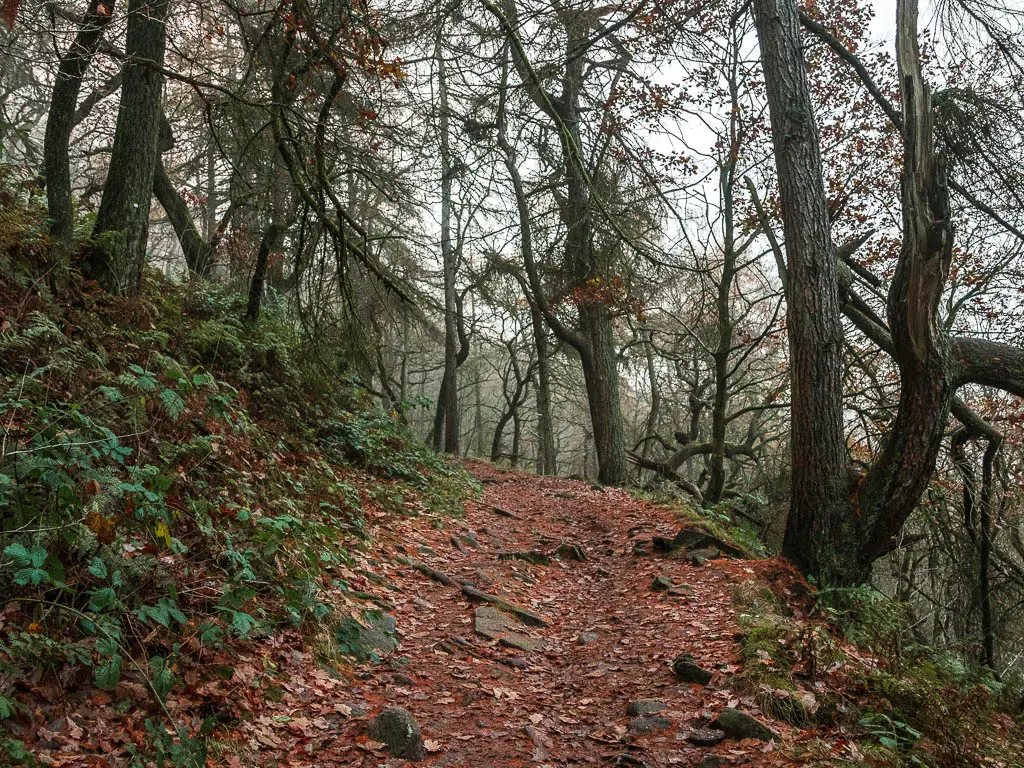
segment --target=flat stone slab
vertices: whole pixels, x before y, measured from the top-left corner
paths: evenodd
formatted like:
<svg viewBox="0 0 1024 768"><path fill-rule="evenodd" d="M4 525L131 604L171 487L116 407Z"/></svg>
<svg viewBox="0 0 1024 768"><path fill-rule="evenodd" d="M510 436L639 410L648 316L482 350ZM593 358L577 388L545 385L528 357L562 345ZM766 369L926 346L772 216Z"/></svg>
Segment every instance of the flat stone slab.
<svg viewBox="0 0 1024 768"><path fill-rule="evenodd" d="M722 742L726 737L726 733L721 730L709 728L698 728L692 730L687 734L686 739L689 743L702 747L712 747Z"/></svg>
<svg viewBox="0 0 1024 768"><path fill-rule="evenodd" d="M723 731L730 737L737 739L753 738L765 741L778 740L778 735L767 726L752 716L736 709L728 708L722 710L718 716L711 724L711 728Z"/></svg>
<svg viewBox="0 0 1024 768"><path fill-rule="evenodd" d="M481 606L474 611L474 628L476 633L488 639L498 641L500 644L526 652L534 652L541 648L541 642L522 633L517 631L517 625L511 617L490 606Z"/></svg>
<svg viewBox="0 0 1024 768"><path fill-rule="evenodd" d="M630 702L627 707L627 714L634 717L654 714L662 711L667 708L665 702L655 699L638 699Z"/></svg>
<svg viewBox="0 0 1024 768"><path fill-rule="evenodd" d="M489 603L498 609L514 616L526 625L537 627L546 627L550 626L549 622L542 617L522 607L498 597L484 592L465 582L462 588L463 595L473 601Z"/></svg>
<svg viewBox="0 0 1024 768"><path fill-rule="evenodd" d="M639 734L647 734L670 729L672 726L672 721L663 716L655 714L634 717L629 724L629 729L632 733Z"/></svg>
<svg viewBox="0 0 1024 768"><path fill-rule="evenodd" d="M672 671L679 680L686 683L706 685L713 679L713 673L699 666L691 655L687 654L675 659L672 663Z"/></svg>

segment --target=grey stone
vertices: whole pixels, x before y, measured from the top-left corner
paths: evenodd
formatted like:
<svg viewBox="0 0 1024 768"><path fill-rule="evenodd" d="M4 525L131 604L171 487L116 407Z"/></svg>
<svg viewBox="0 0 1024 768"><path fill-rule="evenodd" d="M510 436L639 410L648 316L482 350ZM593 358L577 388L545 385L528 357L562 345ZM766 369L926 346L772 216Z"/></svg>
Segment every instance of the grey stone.
<svg viewBox="0 0 1024 768"><path fill-rule="evenodd" d="M672 721L663 716L654 714L635 717L630 721L629 728L630 731L637 734L645 734L668 729L672 727Z"/></svg>
<svg viewBox="0 0 1024 768"><path fill-rule="evenodd" d="M707 548L696 549L688 552L686 556L688 561L697 566L703 565L706 561L714 559L721 555L720 550L714 547L705 547Z"/></svg>
<svg viewBox="0 0 1024 768"><path fill-rule="evenodd" d="M422 760L427 756L419 727L412 715L403 708L395 706L385 709L370 722L368 729L368 735L371 740L384 743L393 757L416 761Z"/></svg>
<svg viewBox="0 0 1024 768"><path fill-rule="evenodd" d="M724 731L729 737L737 739L752 738L767 741L779 738L777 734L757 719L739 710L731 708L725 708L711 724L713 728Z"/></svg>
<svg viewBox="0 0 1024 768"><path fill-rule="evenodd" d="M630 702L627 707L627 714L631 716L640 716L653 714L665 710L667 705L662 701L654 699L638 699Z"/></svg>
<svg viewBox="0 0 1024 768"><path fill-rule="evenodd" d="M550 565L550 558L547 554L540 550L534 550L500 553L499 560L521 560L535 565L546 566Z"/></svg>
<svg viewBox="0 0 1024 768"><path fill-rule="evenodd" d="M576 641L578 645L584 646L589 645L595 642L599 639L599 635L596 632L584 631L579 634Z"/></svg>
<svg viewBox="0 0 1024 768"><path fill-rule="evenodd" d="M563 560L572 560L578 562L587 562L587 556L582 547L577 543L561 543L554 551L555 556Z"/></svg>
<svg viewBox="0 0 1024 768"><path fill-rule="evenodd" d="M670 590L673 586L673 584L670 578L664 575L657 575L650 586L651 590L658 592L662 592Z"/></svg>
<svg viewBox="0 0 1024 768"><path fill-rule="evenodd" d="M477 634L506 646L527 652L534 652L540 648L540 642L518 631L513 619L505 614L490 606L481 606L474 611L474 628Z"/></svg>
<svg viewBox="0 0 1024 768"><path fill-rule="evenodd" d="M726 737L726 733L722 730L707 728L699 728L690 731L686 736L686 740L695 746L708 747L714 746L722 742Z"/></svg>
<svg viewBox="0 0 1024 768"><path fill-rule="evenodd" d="M467 583L463 584L462 591L467 598L479 602L486 602L505 612L514 616L525 624L536 627L546 627L550 626L549 622L542 617L522 607L496 596L486 593Z"/></svg>
<svg viewBox="0 0 1024 768"><path fill-rule="evenodd" d="M714 548L727 555L734 557L743 557L743 551L701 528L687 528L683 527L671 541L670 550L684 549L691 550Z"/></svg>
<svg viewBox="0 0 1024 768"><path fill-rule="evenodd" d="M621 754L616 757L612 764L614 768L654 768L651 764L647 762L628 754Z"/></svg>
<svg viewBox="0 0 1024 768"><path fill-rule="evenodd" d="M679 680L686 683L693 683L703 685L707 685L713 677L713 673L700 667L691 655L687 654L675 659L672 663L672 671Z"/></svg>
<svg viewBox="0 0 1024 768"><path fill-rule="evenodd" d="M340 622L336 635L336 639L342 652L352 656L358 661L379 660L379 655L395 651L399 644L395 636L396 620L392 615L378 611L364 611L361 616L361 621L353 617L347 617Z"/></svg>

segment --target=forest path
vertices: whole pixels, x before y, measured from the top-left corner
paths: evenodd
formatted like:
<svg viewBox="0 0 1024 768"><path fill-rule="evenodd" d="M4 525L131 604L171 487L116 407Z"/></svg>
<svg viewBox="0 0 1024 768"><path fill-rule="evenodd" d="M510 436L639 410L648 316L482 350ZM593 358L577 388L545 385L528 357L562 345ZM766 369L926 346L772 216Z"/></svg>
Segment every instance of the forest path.
<svg viewBox="0 0 1024 768"><path fill-rule="evenodd" d="M481 462L468 464L486 488L482 499L468 503L464 518L444 521L427 517L401 519L378 534L375 550L393 602L400 648L381 663L362 666L349 693L369 717L391 704L406 708L418 721L428 748L424 765L473 767L582 765L691 766L788 764L768 741L727 739L713 748L694 747L686 738L728 705L761 717L752 700L741 697L728 686L729 674L738 670L737 628L729 587L756 578L757 562L718 558L697 567L683 558L650 555L650 540L655 535L671 537L680 527L679 517L667 509L636 500L623 491L564 479L543 478L499 470ZM514 621L505 638L489 639L477 633L474 617L480 602L471 601L459 586L437 582L429 568L531 610L550 626L530 627ZM388 759L380 746L357 734L364 723L353 723L349 734L358 745L349 753L350 765L406 764ZM682 683L672 674L671 660L690 653L698 665L716 673L708 686ZM534 564L508 555L535 550L550 553L561 544L580 546L587 560L552 557L549 564ZM665 707L653 721L631 723L627 704L640 699L658 699ZM659 574L682 586L671 593L651 589ZM509 641L536 647L528 652L505 645ZM778 732L787 733L785 724L764 720ZM653 732L636 732L646 724Z"/></svg>

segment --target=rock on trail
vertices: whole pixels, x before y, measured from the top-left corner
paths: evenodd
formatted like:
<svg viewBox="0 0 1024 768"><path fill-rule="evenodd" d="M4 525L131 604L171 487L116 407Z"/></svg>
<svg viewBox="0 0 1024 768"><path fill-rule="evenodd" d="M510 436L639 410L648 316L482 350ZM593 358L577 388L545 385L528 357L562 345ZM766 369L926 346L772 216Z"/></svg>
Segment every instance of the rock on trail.
<svg viewBox="0 0 1024 768"><path fill-rule="evenodd" d="M672 511L633 499L623 490L563 479L528 476L468 461L484 485L483 497L468 503L462 518L396 517L381 527L372 552L387 587L381 590L393 606L395 650L356 666L344 685L346 695L378 718L352 717L339 741L350 765L377 766L384 753L432 766L505 768L548 765L605 766L788 765L762 738L792 731L763 717L752 699L729 687L729 670L739 669L738 628L730 597L731 585L753 578L755 563L734 558L735 549L687 526ZM414 727L408 745L386 740L404 725ZM732 712L749 713L762 730L738 719ZM689 560L686 551L715 548Z"/></svg>

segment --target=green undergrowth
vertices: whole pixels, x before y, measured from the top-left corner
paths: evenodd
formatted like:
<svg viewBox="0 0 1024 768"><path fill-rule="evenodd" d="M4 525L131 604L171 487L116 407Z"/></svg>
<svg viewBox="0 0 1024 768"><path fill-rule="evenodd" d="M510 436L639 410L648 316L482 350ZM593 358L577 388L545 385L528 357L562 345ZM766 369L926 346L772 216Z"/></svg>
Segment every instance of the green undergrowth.
<svg viewBox="0 0 1024 768"><path fill-rule="evenodd" d="M756 527L737 513L744 512L746 504L740 500L724 501L718 504L697 504L667 486L663 486L652 490L629 489L632 496L639 500L651 502L668 508L678 516L681 523L700 527L718 538L739 547L748 557L766 557L770 554Z"/></svg>
<svg viewBox="0 0 1024 768"><path fill-rule="evenodd" d="M372 519L390 514L460 513L463 500L479 489L464 470L435 456L404 430L395 414L381 412L348 376L343 357L326 345L313 346L281 306L270 306L254 327L243 322L244 297L206 285L179 286L153 278L136 299L116 299L79 285L54 294L32 275L25 258L41 256L35 218L6 215L0 221L8 245L0 248L0 420L3 426L0 475L0 763L30 764L35 701L70 684L117 692L132 682L144 698L148 735L137 745L139 766L154 758L165 764L203 765L206 749L202 727L183 728L165 706L195 658L296 627L312 636L338 620L339 596L346 595L348 566L372 534Z"/></svg>
<svg viewBox="0 0 1024 768"><path fill-rule="evenodd" d="M961 656L913 642L908 609L868 587L821 590L808 604L774 592L762 581L753 580L733 586L733 601L741 631L742 670L735 684L752 696L766 714L800 727L815 726L838 728L854 737L839 756L826 742L802 744L791 756L809 765L912 766L919 768L958 768L962 766L1024 766L1019 682L998 680L979 666L966 663Z"/></svg>

